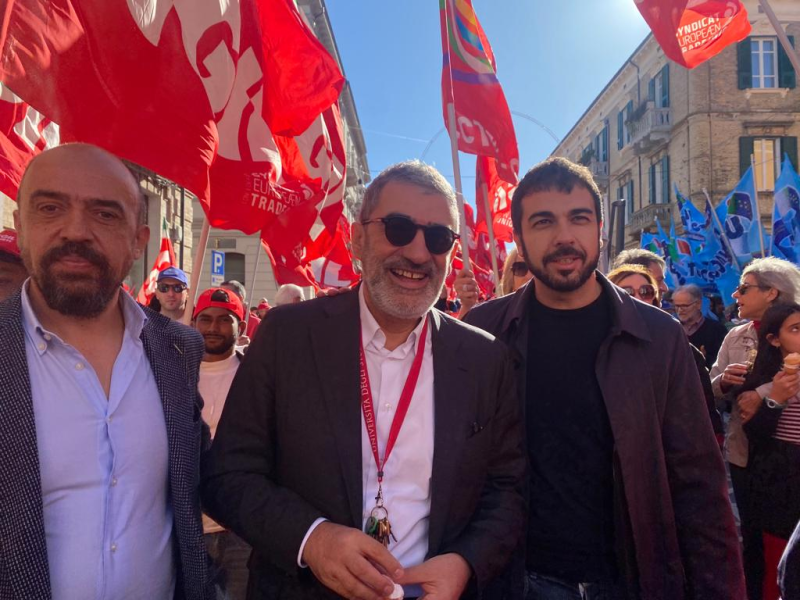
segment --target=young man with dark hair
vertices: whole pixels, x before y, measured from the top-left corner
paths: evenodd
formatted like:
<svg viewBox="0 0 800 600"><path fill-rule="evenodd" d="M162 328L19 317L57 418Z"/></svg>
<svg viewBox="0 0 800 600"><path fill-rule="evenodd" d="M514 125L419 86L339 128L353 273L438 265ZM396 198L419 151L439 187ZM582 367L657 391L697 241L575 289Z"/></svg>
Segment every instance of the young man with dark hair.
<svg viewBox="0 0 800 600"><path fill-rule="evenodd" d="M608 282L598 271L602 214L599 192L588 170L561 158L551 158L528 171L511 200L515 245L535 278L517 293L475 307L465 319L508 343L518 358L518 393L524 408L531 471L524 571L511 583L510 596L538 600L562 599L743 600L745 596L740 552L720 454L704 407L700 382L681 326L661 310L635 300Z"/></svg>

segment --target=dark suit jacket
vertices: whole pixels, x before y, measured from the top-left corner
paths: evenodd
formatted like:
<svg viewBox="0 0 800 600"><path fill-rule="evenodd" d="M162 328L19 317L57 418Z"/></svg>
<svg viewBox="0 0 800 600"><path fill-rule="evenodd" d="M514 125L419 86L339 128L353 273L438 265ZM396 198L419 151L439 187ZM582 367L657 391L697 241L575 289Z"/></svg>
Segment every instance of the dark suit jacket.
<svg viewBox="0 0 800 600"><path fill-rule="evenodd" d="M711 427L697 371L681 324L659 309L631 298L598 273L597 277L612 308L612 328L597 354L596 371L614 437L615 531L618 548L618 563L629 598L645 600L745 600L742 560L728 494L724 465ZM535 284L533 280L514 294L479 305L468 313L467 321L493 334L513 348L519 365L518 382L520 403L527 399L526 362L529 331L527 314ZM522 586L512 587L511 597L520 597Z"/></svg>
<svg viewBox="0 0 800 600"><path fill-rule="evenodd" d="M20 293L0 304L0 463L0 600L46 599L51 597L34 414L23 332ZM170 493L172 503L178 567L176 597L188 600L203 600L213 597L213 590L208 583L207 556L202 535L202 525L198 497L199 469L201 446L208 443L208 429L202 425L201 413L202 403L197 392L199 366L204 350L202 339L196 332L146 308L147 319L141 337L163 404L168 437Z"/></svg>
<svg viewBox="0 0 800 600"><path fill-rule="evenodd" d="M297 568L297 553L310 526L319 517L360 529L362 525L362 432L359 378L360 319L358 293L349 293L270 310L232 385L203 477L202 494L208 513L247 541L255 549L251 565L251 584L256 598L329 598L335 596L315 580L310 570ZM502 568L521 534L524 510L523 489L526 465L522 427L511 367L505 348L493 338L434 310L430 326L434 366L435 424L428 557L456 551L467 560L474 572L473 592Z"/></svg>

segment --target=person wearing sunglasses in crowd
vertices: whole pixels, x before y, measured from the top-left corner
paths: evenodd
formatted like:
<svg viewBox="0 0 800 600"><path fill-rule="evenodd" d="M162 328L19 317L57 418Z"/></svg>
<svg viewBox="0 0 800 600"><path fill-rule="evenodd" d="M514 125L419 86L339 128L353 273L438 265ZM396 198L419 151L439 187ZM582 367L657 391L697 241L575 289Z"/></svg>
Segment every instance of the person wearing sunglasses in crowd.
<svg viewBox="0 0 800 600"><path fill-rule="evenodd" d="M652 274L644 267L640 265L632 264L621 266L609 272L607 276L610 281L620 287L629 295L636 298L641 301L658 307L660 298L658 292L657 284Z"/></svg>
<svg viewBox="0 0 800 600"><path fill-rule="evenodd" d="M764 574L764 558L761 532L752 520L753 508L750 500L748 471L748 441L742 426L743 419L751 417L767 395L768 387L763 386L740 393L740 389L752 367L758 351L758 332L761 319L767 309L776 302L792 303L800 299L800 269L787 261L772 257L753 260L743 271L739 287L732 295L737 304L739 317L750 321L732 329L724 339L711 373L714 394L718 402L731 405L731 417L728 424L725 443L725 457L728 462L734 495L740 518L745 573L749 600L761 600Z"/></svg>
<svg viewBox="0 0 800 600"><path fill-rule="evenodd" d="M639 263L622 264L607 275L610 281L620 287L631 296L646 303L661 307L661 291L652 270ZM716 407L715 399L708 369L706 365L706 358L700 350L690 342L690 346L702 385L710 420L718 443L721 449L724 441L724 425L720 414ZM650 263L658 267L657 263Z"/></svg>
<svg viewBox="0 0 800 600"><path fill-rule="evenodd" d="M233 382L202 479L203 506L213 518L252 545L249 599L322 599L334 596L378 600L402 586L407 597L431 596L443 600L478 597L488 581L502 570L521 536L526 466L521 411L515 392L513 368L507 349L491 336L432 309L438 298L450 265L459 223L455 193L441 174L423 163L413 161L391 166L372 181L365 194L359 220L352 227L353 255L362 262L363 280L355 291L271 309Z"/></svg>
<svg viewBox="0 0 800 600"><path fill-rule="evenodd" d="M651 600L742 600L745 590L733 513L727 496L724 466L702 403L701 385L681 325L658 308L636 300L609 282L597 269L601 249L602 197L588 168L556 156L532 168L521 181L512 198L511 213L516 247L533 273L533 279L517 293L475 306L465 320L496 335L514 350L517 361L519 403L524 407L530 465L529 508L522 568L510 575L505 597L534 600L603 598L609 600L644 598Z"/></svg>
<svg viewBox="0 0 800 600"><path fill-rule="evenodd" d="M164 315L179 322L182 318L186 307L188 296L188 279L184 271L176 267L169 267L158 274L155 296L159 304L159 312Z"/></svg>
<svg viewBox="0 0 800 600"><path fill-rule="evenodd" d="M521 287L531 279L532 275L526 263L520 259L516 248L512 248L508 253L503 269L501 280L502 295L511 294ZM461 303L458 318L463 319L466 315L479 301L479 293L478 286L471 271L460 271L453 285Z"/></svg>

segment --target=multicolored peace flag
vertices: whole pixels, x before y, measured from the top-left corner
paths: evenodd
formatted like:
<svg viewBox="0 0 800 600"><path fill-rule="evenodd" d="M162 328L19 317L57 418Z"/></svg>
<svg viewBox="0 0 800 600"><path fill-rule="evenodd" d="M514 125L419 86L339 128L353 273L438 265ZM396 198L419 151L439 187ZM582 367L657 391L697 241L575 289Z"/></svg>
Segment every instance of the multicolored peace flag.
<svg viewBox="0 0 800 600"><path fill-rule="evenodd" d="M496 75L496 63L491 47L473 9L471 0L440 0L440 16L443 59L442 84L443 110L445 124L449 125L449 106L454 105L459 150L466 153L494 157L497 161L497 172L505 181L516 183L518 179L519 156L516 138L509 109L501 86Z"/></svg>

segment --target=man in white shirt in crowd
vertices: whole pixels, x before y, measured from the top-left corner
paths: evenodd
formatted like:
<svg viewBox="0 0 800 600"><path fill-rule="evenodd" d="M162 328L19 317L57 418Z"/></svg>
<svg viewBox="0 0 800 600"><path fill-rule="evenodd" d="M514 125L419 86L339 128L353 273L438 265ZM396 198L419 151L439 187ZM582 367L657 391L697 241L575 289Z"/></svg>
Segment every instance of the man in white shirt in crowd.
<svg viewBox="0 0 800 600"><path fill-rule="evenodd" d="M235 351L236 340L243 333L245 326L243 305L237 294L222 288L211 288L201 294L195 307L192 324L203 337L206 352L200 366L198 389L204 401L202 416L214 437L230 386L238 369L242 355ZM245 600L248 576L247 563L251 548L234 533L226 530L205 514L203 520L204 537L209 554L213 560L212 575L219 598L227 600Z"/></svg>
<svg viewBox="0 0 800 600"><path fill-rule="evenodd" d="M353 231L354 254L362 261L364 277L358 291L270 309L234 381L202 481L204 508L253 545L249 591L250 600L329 600L338 596L375 600L403 591L408 598L425 595L442 600L478 597L490 579L500 572L518 541L523 521L525 462L521 420L512 367L506 348L492 337L432 309L446 276L458 234L458 215L454 191L440 173L418 161L391 166L371 183Z"/></svg>

